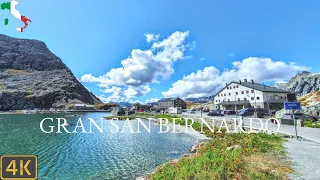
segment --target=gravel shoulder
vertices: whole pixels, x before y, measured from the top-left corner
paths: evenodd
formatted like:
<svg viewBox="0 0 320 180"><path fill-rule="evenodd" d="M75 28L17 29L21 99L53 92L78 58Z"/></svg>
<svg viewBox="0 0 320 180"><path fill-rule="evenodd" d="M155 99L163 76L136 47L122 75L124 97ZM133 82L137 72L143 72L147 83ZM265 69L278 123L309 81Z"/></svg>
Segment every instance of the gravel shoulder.
<svg viewBox="0 0 320 180"><path fill-rule="evenodd" d="M297 140L293 138L292 139L288 139L288 141L284 143L284 147L285 147L288 153L288 157L289 157L293 164L292 166L293 168L296 172L296 174L292 174L288 177L291 179L295 179L316 180L320 179L320 170L319 166L320 162L320 144L318 143L313 142L305 140Z"/></svg>

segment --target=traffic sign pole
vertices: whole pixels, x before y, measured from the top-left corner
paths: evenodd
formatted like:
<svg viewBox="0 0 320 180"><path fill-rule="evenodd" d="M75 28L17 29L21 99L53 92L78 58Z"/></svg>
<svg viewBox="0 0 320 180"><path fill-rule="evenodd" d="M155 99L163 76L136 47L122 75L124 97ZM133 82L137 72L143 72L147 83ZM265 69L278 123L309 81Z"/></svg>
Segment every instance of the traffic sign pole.
<svg viewBox="0 0 320 180"><path fill-rule="evenodd" d="M295 134L298 141L297 123L297 122L295 118L295 110L301 110L301 103L297 102L284 102L284 106L285 110L292 110L292 116L295 128Z"/></svg>
<svg viewBox="0 0 320 180"><path fill-rule="evenodd" d="M297 121L296 121L294 112L296 111L292 110L292 113L294 114L292 114L295 128L295 131L296 139L298 139L298 136L297 133L298 135L297 130Z"/></svg>

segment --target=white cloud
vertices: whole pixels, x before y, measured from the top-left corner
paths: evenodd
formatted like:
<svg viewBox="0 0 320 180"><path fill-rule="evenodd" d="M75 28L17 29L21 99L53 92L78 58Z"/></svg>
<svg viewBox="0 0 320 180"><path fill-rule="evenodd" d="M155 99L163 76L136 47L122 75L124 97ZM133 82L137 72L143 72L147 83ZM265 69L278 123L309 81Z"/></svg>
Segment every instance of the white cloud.
<svg viewBox="0 0 320 180"><path fill-rule="evenodd" d="M147 42L153 42L150 49L143 50L139 49L133 49L130 57L121 61L122 68L114 68L105 74L97 77L90 74L84 74L81 78L81 82L93 83L97 84L101 88L103 93L113 93L112 97L118 98L123 96L130 99L130 98L142 96L151 91L149 84L154 83L159 83L159 79L169 79L174 71L173 66L176 61L186 58L184 54L188 45L184 42L189 35L189 31L183 32L176 31L166 38L158 42L160 35L149 34L145 34ZM192 42L192 46L196 45ZM113 90L119 90L116 92Z"/></svg>
<svg viewBox="0 0 320 180"><path fill-rule="evenodd" d="M152 33L147 33L146 35L145 33L146 40L149 44L150 43L154 41L157 41L160 37L160 35L158 34L156 35Z"/></svg>
<svg viewBox="0 0 320 180"><path fill-rule="evenodd" d="M200 61L204 61L205 59L203 56L201 59L200 57Z"/></svg>
<svg viewBox="0 0 320 180"><path fill-rule="evenodd" d="M268 58L249 57L241 61L232 62L233 66L232 70L225 69L222 73L216 68L212 66L204 68L203 70L199 70L186 76L174 83L171 88L167 91L161 93L166 97L183 97L187 98L194 97L198 97L214 95L218 91L227 83L231 81L237 81L240 79L245 79L251 80L252 78L255 82L276 81L286 80L294 76L297 72L302 71L310 69L309 68L292 63L286 63L282 61L273 61L272 59Z"/></svg>

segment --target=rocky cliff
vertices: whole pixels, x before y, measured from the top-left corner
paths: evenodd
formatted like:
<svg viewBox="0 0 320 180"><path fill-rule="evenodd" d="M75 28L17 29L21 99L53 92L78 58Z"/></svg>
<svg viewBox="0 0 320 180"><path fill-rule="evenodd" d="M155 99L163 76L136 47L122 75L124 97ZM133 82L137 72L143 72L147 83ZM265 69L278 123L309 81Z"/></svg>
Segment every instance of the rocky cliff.
<svg viewBox="0 0 320 180"><path fill-rule="evenodd" d="M0 111L4 111L22 109L32 109L36 108L43 109L48 109L52 107L61 108L67 108L71 106L75 103L95 104L102 102L85 88L74 76L65 64L55 55L48 49L44 42L34 40L20 39L14 38L0 34Z"/></svg>
<svg viewBox="0 0 320 180"><path fill-rule="evenodd" d="M278 83L273 85L273 87L275 87L286 90L294 92L298 95L296 96L302 96L306 94L320 90L320 73L312 73L305 71L302 72L297 74L295 77L291 78L289 82L287 83Z"/></svg>

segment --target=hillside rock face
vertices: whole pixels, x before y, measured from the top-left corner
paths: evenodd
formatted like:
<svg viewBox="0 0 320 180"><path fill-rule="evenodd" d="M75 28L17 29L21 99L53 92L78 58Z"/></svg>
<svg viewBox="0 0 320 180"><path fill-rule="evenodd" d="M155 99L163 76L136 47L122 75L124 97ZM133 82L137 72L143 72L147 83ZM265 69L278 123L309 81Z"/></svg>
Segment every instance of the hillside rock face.
<svg viewBox="0 0 320 180"><path fill-rule="evenodd" d="M36 108L41 109L48 109L52 107L61 108L67 108L76 103L96 104L102 102L97 98L82 85L63 62L48 49L44 42L35 40L19 39L14 38L0 34L0 111L16 110L23 109L32 109Z"/></svg>
<svg viewBox="0 0 320 180"><path fill-rule="evenodd" d="M304 72L299 73L294 77L287 83L278 83L273 85L273 87L275 87L293 92L295 92L297 96L302 96L306 94L320 90L320 73L311 73L306 71L302 71Z"/></svg>

